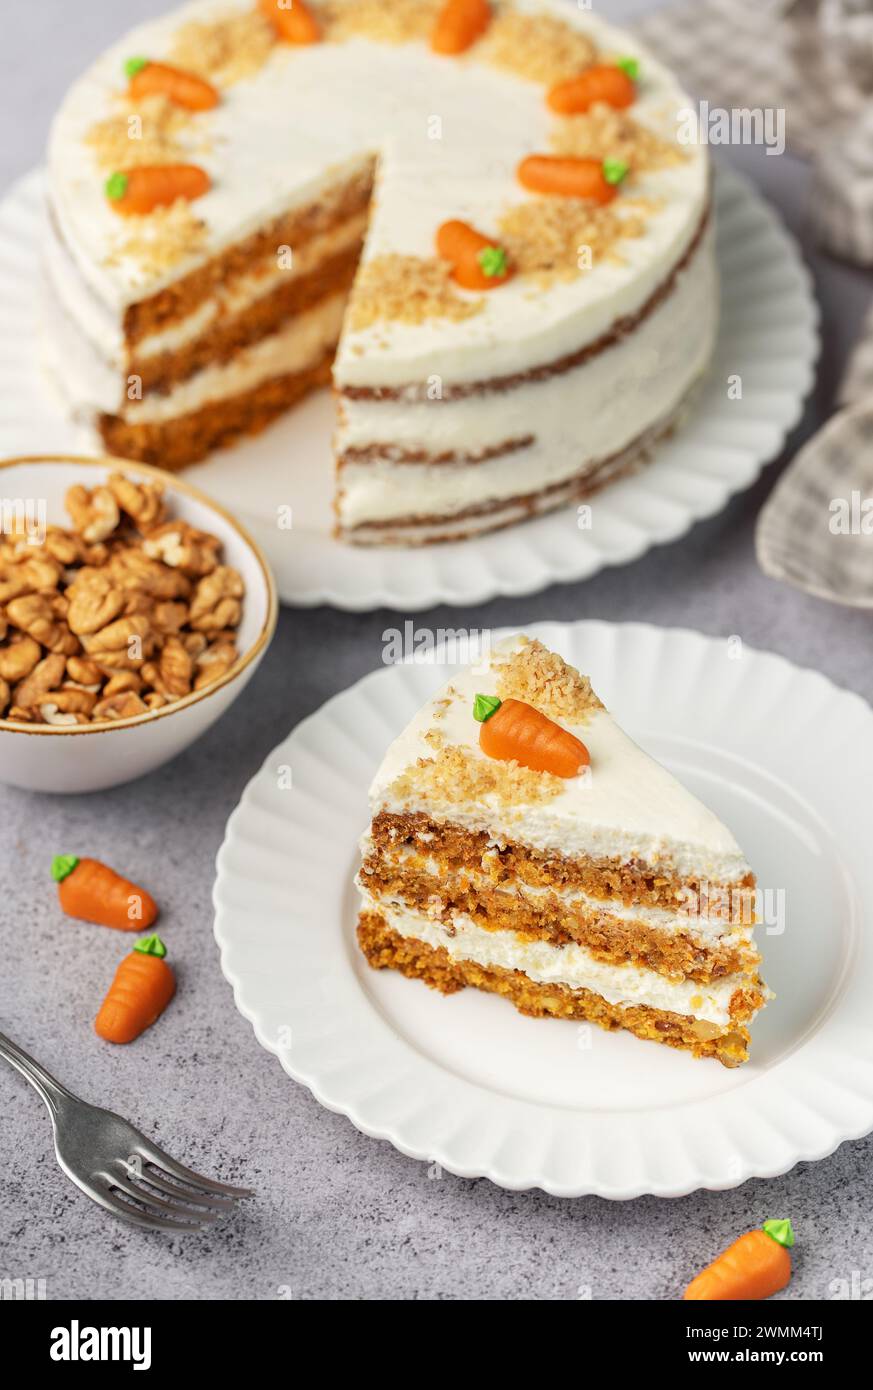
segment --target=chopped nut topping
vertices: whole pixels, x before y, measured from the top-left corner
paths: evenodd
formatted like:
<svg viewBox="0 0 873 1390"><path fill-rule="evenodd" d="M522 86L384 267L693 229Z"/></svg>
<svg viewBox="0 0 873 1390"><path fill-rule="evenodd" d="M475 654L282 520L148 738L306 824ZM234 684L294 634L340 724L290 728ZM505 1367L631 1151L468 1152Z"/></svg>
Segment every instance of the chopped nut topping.
<svg viewBox="0 0 873 1390"><path fill-rule="evenodd" d="M254 75L266 62L276 44L276 32L270 22L254 4L250 10L228 12L208 21L191 21L183 25L176 34L167 61L224 87Z"/></svg>
<svg viewBox="0 0 873 1390"><path fill-rule="evenodd" d="M586 723L594 712L604 707L592 689L590 680L537 640L532 640L507 658L496 657L493 664L497 672L497 694L502 699L517 699L529 703L554 720L579 724Z"/></svg>
<svg viewBox="0 0 873 1390"><path fill-rule="evenodd" d="M500 235L518 274L532 276L544 287L553 282L573 279L585 273L599 261L617 258L616 245L621 239L640 237L645 231L645 219L636 212L628 213L623 206L617 212L613 205L597 206L584 200L545 198L522 202L510 208L499 221Z"/></svg>
<svg viewBox="0 0 873 1390"><path fill-rule="evenodd" d="M661 137L624 110L617 110L599 102L586 113L563 118L554 124L551 141L555 153L575 157L614 158L628 164L632 174L679 164L688 158L688 153L675 143Z"/></svg>
<svg viewBox="0 0 873 1390"><path fill-rule="evenodd" d="M201 250L206 240L207 230L205 222L195 214L188 200L178 199L171 206L158 208L147 215L125 219L132 231L118 238L105 260L107 266L116 266L128 259L136 262L144 281L158 277Z"/></svg>
<svg viewBox="0 0 873 1390"><path fill-rule="evenodd" d="M448 263L436 257L430 258L389 254L375 258L364 266L353 289L348 312L348 322L352 330L363 330L379 322L389 321L418 324L434 317L460 321L481 312L485 300L464 298L454 288Z"/></svg>
<svg viewBox="0 0 873 1390"><path fill-rule="evenodd" d="M500 7L481 45L481 54L491 62L524 78L549 85L574 75L594 62L597 56L595 45L573 25L552 16L522 13L507 4Z"/></svg>
<svg viewBox="0 0 873 1390"><path fill-rule="evenodd" d="M424 795L454 804L495 796L502 803L518 806L551 799L560 794L565 785L564 780L549 773L538 773L512 762L503 762L477 755L473 750L455 745L440 748L433 758L423 758L402 773L389 787L388 796L412 803Z"/></svg>
<svg viewBox="0 0 873 1390"><path fill-rule="evenodd" d="M322 23L326 41L340 41L354 37L363 37L386 43L403 43L426 39L432 30L444 0L327 0L316 8Z"/></svg>
<svg viewBox="0 0 873 1390"><path fill-rule="evenodd" d="M161 95L156 95L140 100L135 111L127 105L93 125L85 135L85 143L93 152L99 169L106 174L135 167L186 161L191 151L190 134L190 115Z"/></svg>

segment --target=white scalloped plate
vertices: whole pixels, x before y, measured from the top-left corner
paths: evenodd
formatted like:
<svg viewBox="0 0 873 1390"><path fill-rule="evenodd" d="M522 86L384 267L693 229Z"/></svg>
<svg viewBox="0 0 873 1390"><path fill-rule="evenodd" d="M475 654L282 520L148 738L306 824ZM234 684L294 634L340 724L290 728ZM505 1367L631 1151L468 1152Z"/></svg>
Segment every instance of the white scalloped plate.
<svg viewBox="0 0 873 1390"><path fill-rule="evenodd" d="M778 891L785 893L784 932L759 931L766 978L778 995L754 1027L752 1061L735 1071L620 1034L567 1022L523 1018L506 1001L468 989L448 999L392 972L370 971L355 944L357 840L367 821L367 786L388 745L422 702L448 677L444 666L396 666L370 675L303 722L267 760L233 813L218 860L215 934L238 1007L264 1046L327 1107L347 1115L360 1130L464 1177L486 1176L503 1187L625 1199L646 1193L669 1196L776 1175L873 1129L873 970L869 918L873 895L868 806L873 776L873 713L862 699L775 655L749 651L687 631L583 621L529 629L587 673L624 727L732 826L758 872L769 920L777 922Z"/></svg>
<svg viewBox="0 0 873 1390"><path fill-rule="evenodd" d="M476 604L501 595L528 595L553 583L583 580L604 567L634 561L653 545L675 540L701 519L720 512L732 494L753 484L766 462L777 456L811 386L818 347L817 312L809 280L795 245L775 215L749 183L722 167L715 181L723 315L714 366L684 428L658 448L656 459L636 476L619 481L596 496L592 529L580 531L574 507L471 541L412 549L363 549L342 545L330 537L333 409L329 392L320 392L260 436L243 441L188 472L191 479L239 517L259 541L272 563L282 601L306 606L324 603L359 612L385 605L413 612L441 603ZM35 172L15 186L0 208L0 453L81 451L95 448L95 440L65 418L59 396L37 361L38 252L44 215L41 175ZM294 529L278 530L277 508L293 507ZM727 379L737 373L742 379L742 400L728 400Z"/></svg>

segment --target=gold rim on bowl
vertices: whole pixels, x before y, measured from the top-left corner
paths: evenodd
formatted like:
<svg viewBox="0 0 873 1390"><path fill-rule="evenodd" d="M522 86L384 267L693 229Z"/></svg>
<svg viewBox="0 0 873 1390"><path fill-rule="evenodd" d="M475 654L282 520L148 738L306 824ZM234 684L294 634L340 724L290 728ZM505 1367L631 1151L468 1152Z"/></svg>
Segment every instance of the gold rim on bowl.
<svg viewBox="0 0 873 1390"><path fill-rule="evenodd" d="M177 713L213 695L236 679L265 649L275 630L278 618L278 599L273 576L261 547L232 514L202 491L171 473L151 465L107 455L99 457L67 454L17 456L0 460L0 471L21 465L48 465L63 464L138 473L163 482L168 491L177 491L191 498L222 517L253 554L259 565L267 591L267 611L260 633L252 645L225 674L203 690L194 692L165 707L127 718L93 725L57 726L27 724L0 718L0 732L22 733L34 736L79 736L103 734L123 729L147 725Z"/></svg>

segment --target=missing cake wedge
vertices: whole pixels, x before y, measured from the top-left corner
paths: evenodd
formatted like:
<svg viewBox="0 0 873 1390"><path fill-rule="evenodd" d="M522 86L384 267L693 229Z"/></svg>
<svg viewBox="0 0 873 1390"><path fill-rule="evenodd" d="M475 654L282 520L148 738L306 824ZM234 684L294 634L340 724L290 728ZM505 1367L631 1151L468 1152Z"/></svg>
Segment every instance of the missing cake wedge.
<svg viewBox="0 0 873 1390"><path fill-rule="evenodd" d="M523 1014L593 1023L735 1066L748 1059L749 1025L770 996L759 975L760 958L754 940L756 878L729 829L625 734L597 698L588 679L538 642L519 635L496 644L487 663L465 669L423 707L389 749L370 789L372 823L362 842L358 941L372 968L392 968L448 995L468 985L505 996Z"/></svg>

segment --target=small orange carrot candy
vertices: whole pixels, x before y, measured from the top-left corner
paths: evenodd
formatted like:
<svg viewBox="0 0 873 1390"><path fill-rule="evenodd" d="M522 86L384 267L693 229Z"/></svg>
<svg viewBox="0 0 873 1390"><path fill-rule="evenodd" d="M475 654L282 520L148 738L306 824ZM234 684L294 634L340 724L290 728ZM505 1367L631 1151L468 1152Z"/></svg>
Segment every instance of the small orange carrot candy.
<svg viewBox="0 0 873 1390"><path fill-rule="evenodd" d="M684 1295L685 1300L708 1301L755 1301L765 1299L785 1287L791 1278L791 1260L788 1250L794 1244L795 1238L790 1219L767 1220L761 1228L743 1234L689 1284Z"/></svg>
<svg viewBox="0 0 873 1390"><path fill-rule="evenodd" d="M446 55L454 55L465 51L473 45L487 29L492 19L491 7L487 0L446 0L431 35L431 48L436 52Z"/></svg>
<svg viewBox="0 0 873 1390"><path fill-rule="evenodd" d="M574 114L587 112L594 103L603 103L615 109L623 109L633 104L636 98L636 89L633 77L627 69L633 60L626 60L626 66L594 65L570 79L558 83L551 88L547 97L548 106L559 114Z"/></svg>
<svg viewBox="0 0 873 1390"><path fill-rule="evenodd" d="M125 171L118 171L110 175L105 185L105 193L114 211L122 215L145 215L162 206L170 206L180 198L190 201L199 198L209 191L211 180L204 170L194 165L165 165L161 166L142 166Z"/></svg>
<svg viewBox="0 0 873 1390"><path fill-rule="evenodd" d="M96 860L69 855L53 857L51 873L56 883L61 907L66 914L75 918L125 931L139 931L150 928L158 916L158 908L154 900L147 892Z"/></svg>
<svg viewBox="0 0 873 1390"><path fill-rule="evenodd" d="M95 1021L95 1031L106 1041L119 1044L132 1042L157 1020L174 996L176 985L174 973L165 960L166 948L158 935L152 935L136 942L132 950L121 962Z"/></svg>
<svg viewBox="0 0 873 1390"><path fill-rule="evenodd" d="M127 59L125 71L129 79L128 96L136 101L156 94L165 96L173 103L193 111L202 111L210 109L217 105L220 99L218 91L211 83L186 70L140 57Z"/></svg>
<svg viewBox="0 0 873 1390"><path fill-rule="evenodd" d="M305 45L319 42L321 38L321 29L317 19L303 0L259 0L260 9L266 18L271 21L281 39L292 44Z"/></svg>
<svg viewBox="0 0 873 1390"><path fill-rule="evenodd" d="M481 723L479 742L482 750L487 756L504 761L514 761L527 768L566 778L576 777L590 762L590 754L584 743L533 706L515 699L500 700L496 697L477 695L474 704L473 717Z"/></svg>
<svg viewBox="0 0 873 1390"><path fill-rule="evenodd" d="M437 233L436 243L438 254L453 264L453 279L464 288L472 290L489 290L506 283L513 275L505 250L461 220L450 220L441 225Z"/></svg>
<svg viewBox="0 0 873 1390"><path fill-rule="evenodd" d="M615 159L580 158L563 156L531 155L521 161L517 172L520 183L531 191L560 196L591 200L599 204L609 203L616 195L618 184L625 178L629 167L625 162Z"/></svg>

